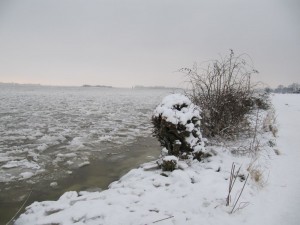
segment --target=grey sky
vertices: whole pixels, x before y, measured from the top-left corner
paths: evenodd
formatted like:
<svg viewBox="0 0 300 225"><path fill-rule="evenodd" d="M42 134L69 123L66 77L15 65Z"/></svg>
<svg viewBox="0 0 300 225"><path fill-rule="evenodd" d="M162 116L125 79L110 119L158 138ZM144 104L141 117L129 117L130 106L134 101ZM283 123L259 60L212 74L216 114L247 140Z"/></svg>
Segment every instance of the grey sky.
<svg viewBox="0 0 300 225"><path fill-rule="evenodd" d="M300 83L300 1L296 0L187 0L38 0L0 0L0 82L35 83L57 85L70 85L97 84L130 87L134 85L153 85L180 86L184 80L183 74L175 72L182 67L190 67L194 63L216 58L220 55L226 55L231 47L237 53L246 53L250 55L256 69L260 72L255 79L260 80L272 86L294 82Z"/></svg>

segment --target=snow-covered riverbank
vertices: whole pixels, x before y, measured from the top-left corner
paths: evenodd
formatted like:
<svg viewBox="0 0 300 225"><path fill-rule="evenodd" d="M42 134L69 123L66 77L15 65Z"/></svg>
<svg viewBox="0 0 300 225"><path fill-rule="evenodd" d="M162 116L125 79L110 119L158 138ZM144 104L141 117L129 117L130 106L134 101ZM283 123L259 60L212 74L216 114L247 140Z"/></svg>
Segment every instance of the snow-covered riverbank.
<svg viewBox="0 0 300 225"><path fill-rule="evenodd" d="M300 126L300 95L276 95L273 100L278 116L279 130L277 146L273 146L274 138L270 132L260 134L260 144L263 148L261 153L254 161L252 157L233 155L231 150L237 150L233 143L216 143L205 148L217 153L203 162L193 161L179 161L179 169L169 172L163 172L157 168L155 162L145 164L138 168L132 170L118 181L111 184L108 190L100 192L67 192L56 201L35 202L27 208L25 213L20 216L16 224L136 224L207 224L295 224L300 219L298 212L300 200L299 191L300 187L298 158L300 158L300 139L298 138ZM241 166L240 174L232 190L230 206L226 206L226 200L232 163L235 163L237 168ZM238 201L238 197L245 183L245 179L250 172L250 176ZM230 212L237 201L234 213Z"/></svg>
<svg viewBox="0 0 300 225"><path fill-rule="evenodd" d="M300 94L278 94L273 97L273 103L276 109L277 121L279 125L278 129L277 148L281 153L279 157L272 157L270 160L270 171L267 185L264 187L252 201L251 206L244 214L248 225L249 224L280 225L284 224L289 225L298 225L300 222L300 216L299 212L300 208L300 154Z"/></svg>

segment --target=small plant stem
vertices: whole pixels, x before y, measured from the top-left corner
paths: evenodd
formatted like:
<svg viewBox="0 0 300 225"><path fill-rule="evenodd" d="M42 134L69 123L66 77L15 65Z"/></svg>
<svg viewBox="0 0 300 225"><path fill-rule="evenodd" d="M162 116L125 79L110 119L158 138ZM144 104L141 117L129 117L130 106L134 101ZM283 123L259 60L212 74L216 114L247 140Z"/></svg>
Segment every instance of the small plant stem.
<svg viewBox="0 0 300 225"><path fill-rule="evenodd" d="M23 203L22 205L17 212L11 219L8 223L5 224L8 225L12 223L12 222L22 209L28 200L31 195L33 190L31 190L26 199Z"/></svg>
<svg viewBox="0 0 300 225"><path fill-rule="evenodd" d="M244 183L242 190L240 192L239 196L234 205L232 209L231 214L232 214L237 204L237 203L239 200L242 194L248 179L249 175L250 174L248 174Z"/></svg>
<svg viewBox="0 0 300 225"><path fill-rule="evenodd" d="M229 187L228 195L226 201L226 206L229 206L230 202L230 195L233 188L238 175L241 168L241 165L239 168L237 172L235 174L235 165L236 164L232 163L232 167L230 176Z"/></svg>
<svg viewBox="0 0 300 225"><path fill-rule="evenodd" d="M170 216L170 217L159 220L158 220L152 223L157 223L163 221L174 217L175 216Z"/></svg>

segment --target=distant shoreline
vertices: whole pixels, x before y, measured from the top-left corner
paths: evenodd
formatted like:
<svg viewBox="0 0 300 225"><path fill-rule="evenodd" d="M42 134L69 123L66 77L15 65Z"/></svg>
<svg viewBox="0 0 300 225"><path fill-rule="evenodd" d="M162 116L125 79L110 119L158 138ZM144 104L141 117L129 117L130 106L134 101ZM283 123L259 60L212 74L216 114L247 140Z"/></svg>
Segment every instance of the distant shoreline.
<svg viewBox="0 0 300 225"><path fill-rule="evenodd" d="M21 83L16 83L12 82L10 83L0 82L0 86L24 86L31 87L29 86L36 87L64 87L69 88L73 87L80 88L116 88L135 89L168 89L177 90L181 90L184 88L176 87L156 86L145 86L139 85L128 87L117 87L106 85L91 85L87 84L79 85L55 85L39 84Z"/></svg>
<svg viewBox="0 0 300 225"><path fill-rule="evenodd" d="M80 86L82 87L94 87L107 88L113 88L113 86L99 85L85 85L87 84Z"/></svg>
<svg viewBox="0 0 300 225"><path fill-rule="evenodd" d="M172 87L158 86L144 86L139 85L131 87L134 89L181 89L183 88L176 87Z"/></svg>

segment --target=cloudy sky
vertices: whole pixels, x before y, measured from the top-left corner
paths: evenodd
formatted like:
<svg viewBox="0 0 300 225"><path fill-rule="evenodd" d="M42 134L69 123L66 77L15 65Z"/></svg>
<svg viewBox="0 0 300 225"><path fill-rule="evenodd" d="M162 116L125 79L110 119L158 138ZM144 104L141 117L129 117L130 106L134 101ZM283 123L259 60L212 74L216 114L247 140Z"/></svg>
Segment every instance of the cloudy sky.
<svg viewBox="0 0 300 225"><path fill-rule="evenodd" d="M296 0L0 0L0 82L34 83L56 85L72 85L93 84L110 85L122 87L130 87L136 85L148 85L181 86L185 79L183 75L177 72L179 68L190 67L196 62L201 62L211 59L216 59L221 55L225 56L232 48L237 54L246 53L250 55L256 69L261 72L254 78L275 87L280 84L286 85L295 82L300 83L300 1Z"/></svg>

